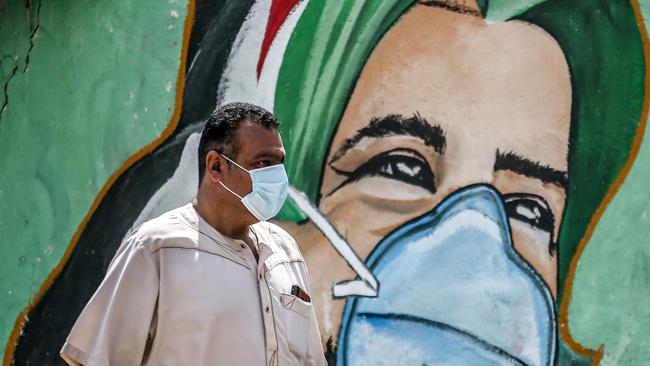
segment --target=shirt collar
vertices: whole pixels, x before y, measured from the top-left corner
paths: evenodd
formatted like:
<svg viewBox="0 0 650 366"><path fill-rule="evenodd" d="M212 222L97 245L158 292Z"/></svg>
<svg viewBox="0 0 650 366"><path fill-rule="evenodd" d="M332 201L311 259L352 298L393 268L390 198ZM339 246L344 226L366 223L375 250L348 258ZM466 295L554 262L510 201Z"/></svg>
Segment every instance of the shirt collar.
<svg viewBox="0 0 650 366"><path fill-rule="evenodd" d="M219 232L206 221L201 216L196 210L193 204L189 202L180 213L186 221L195 229L209 237L217 243L227 247L239 253L246 248L246 243L242 240L231 238ZM261 259L262 252L272 252L272 250L267 243L268 237L265 233L264 227L259 222L250 226L249 229L253 231L258 240L260 259Z"/></svg>

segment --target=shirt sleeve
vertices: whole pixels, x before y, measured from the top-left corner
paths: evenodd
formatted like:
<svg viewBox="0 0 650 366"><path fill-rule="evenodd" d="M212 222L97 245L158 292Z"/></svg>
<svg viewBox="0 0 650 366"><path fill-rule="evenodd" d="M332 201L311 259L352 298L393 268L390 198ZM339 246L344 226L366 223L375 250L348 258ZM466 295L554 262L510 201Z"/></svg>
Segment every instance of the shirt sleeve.
<svg viewBox="0 0 650 366"><path fill-rule="evenodd" d="M130 366L141 365L150 333L150 327L154 314L158 293L159 276L157 268L150 254L137 239L131 237L123 243L109 267L104 279L78 318L61 350L61 357L70 365L83 365L102 366L117 365Z"/></svg>

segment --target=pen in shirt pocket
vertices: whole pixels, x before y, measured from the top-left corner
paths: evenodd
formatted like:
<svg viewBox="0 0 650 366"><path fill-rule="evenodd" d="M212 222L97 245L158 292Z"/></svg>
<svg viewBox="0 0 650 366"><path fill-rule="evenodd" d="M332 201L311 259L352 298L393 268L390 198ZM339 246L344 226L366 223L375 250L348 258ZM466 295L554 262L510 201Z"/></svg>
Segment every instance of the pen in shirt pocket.
<svg viewBox="0 0 650 366"><path fill-rule="evenodd" d="M310 295L298 285L294 284L291 289L291 295L295 296L306 302L310 303L311 301Z"/></svg>

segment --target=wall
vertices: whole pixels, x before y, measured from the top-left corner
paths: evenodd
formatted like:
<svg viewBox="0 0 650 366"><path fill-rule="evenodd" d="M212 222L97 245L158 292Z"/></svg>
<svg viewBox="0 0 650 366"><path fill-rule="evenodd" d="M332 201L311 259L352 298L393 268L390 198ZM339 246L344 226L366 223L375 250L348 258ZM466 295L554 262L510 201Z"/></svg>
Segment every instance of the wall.
<svg viewBox="0 0 650 366"><path fill-rule="evenodd" d="M400 362L471 364L493 361L533 364L636 364L650 357L647 329L650 291L646 224L648 159L646 139L648 42L642 15L650 11L648 3L625 2L498 1L456 4L433 1L340 2L279 0L267 2L232 1L184 3L54 4L35 2L30 10L9 2L0 17L6 107L0 113L0 146L2 158L0 231L3 237L2 330L7 343L4 362L51 364L75 318L96 287L119 242L132 227L192 198L196 184L196 149L200 127L216 104L243 99L271 109L281 118L291 184L304 192L362 260L342 256L297 205L289 203L277 221L297 239L311 271L313 297L329 361L344 364ZM332 285L361 275L367 296L333 297Z"/></svg>
<svg viewBox="0 0 650 366"><path fill-rule="evenodd" d="M62 2L33 1L29 10L22 1L10 1L0 13L0 53L2 57L0 105L0 148L2 152L0 182L0 235L2 239L0 305L3 310L0 319L1 339L6 343L16 322L22 322L22 313L42 286L49 287L47 277L61 260L82 223L92 210L95 200L119 169L130 157L160 136L168 126L174 109L183 27L188 4L173 1L147 4L136 1L98 2Z"/></svg>

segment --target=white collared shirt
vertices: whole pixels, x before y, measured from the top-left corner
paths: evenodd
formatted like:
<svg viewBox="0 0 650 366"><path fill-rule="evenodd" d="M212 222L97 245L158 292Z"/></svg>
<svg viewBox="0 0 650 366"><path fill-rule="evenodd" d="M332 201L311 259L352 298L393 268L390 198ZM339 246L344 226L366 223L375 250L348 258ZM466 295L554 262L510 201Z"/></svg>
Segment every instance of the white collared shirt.
<svg viewBox="0 0 650 366"><path fill-rule="evenodd" d="M71 365L193 365L278 365L326 365L312 303L291 294L292 286L297 285L310 294L310 288L306 266L294 240L283 229L264 221L250 227L258 239L259 261L255 260L252 251L243 241L229 238L219 233L199 216L191 203L143 224L121 245L102 282L78 318L61 351L61 356Z"/></svg>

